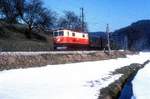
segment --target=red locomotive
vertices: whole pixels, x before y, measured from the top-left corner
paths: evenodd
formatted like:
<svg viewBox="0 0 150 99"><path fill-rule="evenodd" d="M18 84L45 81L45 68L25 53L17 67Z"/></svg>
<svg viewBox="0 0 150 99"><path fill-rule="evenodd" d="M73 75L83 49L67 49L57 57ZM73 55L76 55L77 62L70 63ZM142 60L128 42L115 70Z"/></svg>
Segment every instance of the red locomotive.
<svg viewBox="0 0 150 99"><path fill-rule="evenodd" d="M56 50L63 49L75 49L73 50L78 49L86 49L89 45L89 38L88 33L83 32L79 32L65 29L61 30L57 30L53 32L54 45L54 49L58 49Z"/></svg>

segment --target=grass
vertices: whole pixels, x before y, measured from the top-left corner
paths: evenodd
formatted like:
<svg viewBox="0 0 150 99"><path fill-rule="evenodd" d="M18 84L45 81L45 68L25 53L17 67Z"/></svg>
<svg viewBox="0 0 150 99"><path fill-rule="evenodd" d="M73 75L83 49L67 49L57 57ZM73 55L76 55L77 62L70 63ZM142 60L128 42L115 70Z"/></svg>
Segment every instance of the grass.
<svg viewBox="0 0 150 99"><path fill-rule="evenodd" d="M23 41L17 40L18 41L14 40L10 40L6 39L7 40L0 40L0 51L47 51L52 50L51 47L51 45L49 43L37 41L25 40L21 40Z"/></svg>
<svg viewBox="0 0 150 99"><path fill-rule="evenodd" d="M42 36L41 38L37 33L37 35L33 34L31 39L26 38L25 34L26 28L26 26L21 24L8 24L4 22L1 22L0 25L0 51L48 51L53 49L52 46L53 48L52 40L47 41L45 37L45 39L44 41ZM49 36L48 38L50 38Z"/></svg>

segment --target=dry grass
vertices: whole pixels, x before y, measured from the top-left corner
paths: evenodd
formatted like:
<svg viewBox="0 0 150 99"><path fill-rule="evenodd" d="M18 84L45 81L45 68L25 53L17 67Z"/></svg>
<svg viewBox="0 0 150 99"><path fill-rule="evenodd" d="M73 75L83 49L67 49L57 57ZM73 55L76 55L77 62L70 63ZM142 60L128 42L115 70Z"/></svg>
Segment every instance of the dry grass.
<svg viewBox="0 0 150 99"><path fill-rule="evenodd" d="M18 41L14 40L0 40L0 50L3 51L45 51L52 50L51 45L49 43L37 41L25 40L21 40L23 41L17 40Z"/></svg>
<svg viewBox="0 0 150 99"><path fill-rule="evenodd" d="M3 22L1 23L0 24L0 51L47 51L52 50L52 41L45 41L40 39L40 36L38 36L38 39L36 35L33 35L32 39L27 39L25 35L26 26L21 24L10 24L12 25Z"/></svg>

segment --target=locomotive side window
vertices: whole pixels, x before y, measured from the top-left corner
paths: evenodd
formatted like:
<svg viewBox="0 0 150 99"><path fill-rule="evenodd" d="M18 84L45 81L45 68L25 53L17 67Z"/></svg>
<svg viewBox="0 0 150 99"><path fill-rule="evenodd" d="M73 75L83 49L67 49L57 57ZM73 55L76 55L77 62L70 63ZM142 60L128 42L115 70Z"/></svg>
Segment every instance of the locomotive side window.
<svg viewBox="0 0 150 99"><path fill-rule="evenodd" d="M75 33L72 33L72 36L75 36Z"/></svg>
<svg viewBox="0 0 150 99"><path fill-rule="evenodd" d="M69 36L69 32L67 32L68 37Z"/></svg>
<svg viewBox="0 0 150 99"><path fill-rule="evenodd" d="M85 35L83 33L82 37L85 38Z"/></svg>

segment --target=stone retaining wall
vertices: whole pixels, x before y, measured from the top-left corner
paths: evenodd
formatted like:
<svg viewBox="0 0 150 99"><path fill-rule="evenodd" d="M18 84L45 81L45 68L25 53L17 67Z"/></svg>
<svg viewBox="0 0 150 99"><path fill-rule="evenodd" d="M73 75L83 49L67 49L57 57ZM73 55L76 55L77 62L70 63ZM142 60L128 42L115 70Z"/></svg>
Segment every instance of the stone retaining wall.
<svg viewBox="0 0 150 99"><path fill-rule="evenodd" d="M35 67L40 66L44 66L49 64L53 65L54 64L74 63L75 62L92 61L102 60L107 59L121 57L126 57L126 54L134 54L130 52L127 52L127 53L120 51L112 51L111 55L108 55L108 54L101 51L90 51L92 52L86 51L76 51L74 52L45 52L37 53L39 52L28 53L18 52L14 53L10 52L6 53L4 52L0 53L0 70L10 69L21 68Z"/></svg>

